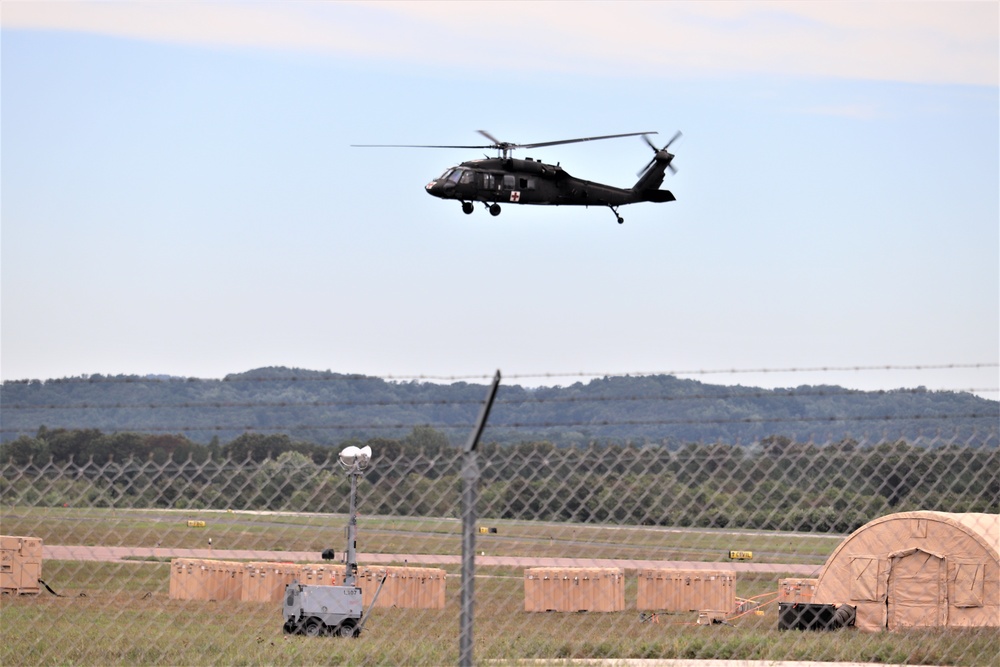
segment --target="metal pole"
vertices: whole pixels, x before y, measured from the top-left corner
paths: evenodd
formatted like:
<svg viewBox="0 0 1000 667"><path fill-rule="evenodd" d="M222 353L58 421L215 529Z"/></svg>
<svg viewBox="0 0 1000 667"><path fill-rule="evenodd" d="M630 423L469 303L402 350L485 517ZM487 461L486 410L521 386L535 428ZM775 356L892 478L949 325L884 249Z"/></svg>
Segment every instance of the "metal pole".
<svg viewBox="0 0 1000 667"><path fill-rule="evenodd" d="M501 378L501 373L498 369L483 405L476 425L464 449L462 472L463 487L462 498L463 533L462 540L460 642L460 650L459 663L460 667L473 667L473 629L474 599L476 506L479 476L479 469L476 449L490 412Z"/></svg>
<svg viewBox="0 0 1000 667"><path fill-rule="evenodd" d="M346 566L344 586L356 586L357 565L356 544L357 517L356 512L356 502L357 480L361 473L357 468L349 470L348 474L350 481L350 512L347 530Z"/></svg>
<svg viewBox="0 0 1000 667"><path fill-rule="evenodd" d="M463 525L461 579L460 654L459 667L471 667L473 663L473 633L475 554L475 528L476 518L475 507L477 496L477 483L480 478L476 451L466 451L463 457L462 475L463 485L462 501L463 507Z"/></svg>

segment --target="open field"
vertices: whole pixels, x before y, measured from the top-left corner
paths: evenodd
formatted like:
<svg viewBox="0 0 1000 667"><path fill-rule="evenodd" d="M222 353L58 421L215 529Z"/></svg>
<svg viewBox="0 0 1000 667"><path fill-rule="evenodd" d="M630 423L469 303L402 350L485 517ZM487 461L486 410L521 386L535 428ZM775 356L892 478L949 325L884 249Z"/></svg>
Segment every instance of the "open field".
<svg viewBox="0 0 1000 667"><path fill-rule="evenodd" d="M375 609L361 639L351 640L283 636L278 605L258 603L171 601L167 597L168 563L88 563L63 561L45 564L47 578L60 582L60 596L5 598L0 603L0 620L5 638L0 652L0 664L119 665L155 664L168 665L299 665L332 664L372 665L453 664L457 663L459 582L456 575L447 580L448 606L443 610ZM661 614L659 624L644 622L634 609L608 614L529 614L522 611L522 578L519 571L481 568L476 586L476 661L534 658L674 658L845 661L948 665L977 665L1000 650L996 629L900 632L869 635L851 630L829 633L778 632L776 604L765 605L763 615L748 614L725 625L697 626L695 614ZM749 574L738 581L741 595L772 590L773 578ZM630 576L625 599L635 601L635 578Z"/></svg>
<svg viewBox="0 0 1000 667"><path fill-rule="evenodd" d="M458 658L460 580L458 565L447 565L447 604L444 610L375 609L362 637L356 640L283 636L279 605L267 603L176 601L168 599L169 564L166 560L110 562L50 560L43 563L43 577L60 595L25 596L0 600L0 626L3 630L0 664L81 665L302 665L325 664L380 665L454 665ZM697 626L695 613L660 614L658 623L644 622L635 607L637 581L634 570L626 575L626 611L613 613L527 613L523 611L523 568L479 566L476 584L475 654L477 662L572 658L676 658L844 661L947 665L982 665L1000 652L1000 640L995 628L866 634L851 630L827 633L778 632L775 597L778 574L740 573L737 582L738 597L762 596L762 614L747 613L723 625ZM225 548L318 552L327 545L342 549L344 516L237 513L4 508L0 527L4 534L34 534L51 543L200 548L210 534ZM820 562L840 541L817 535L766 534L484 521L499 528L496 535L479 535L478 546L489 554L588 557L682 558L723 562L722 553L730 548L749 549L773 562ZM358 541L366 552L459 554L459 524L456 520L362 517ZM187 519L205 520L207 528L187 528Z"/></svg>
<svg viewBox="0 0 1000 667"><path fill-rule="evenodd" d="M342 551L347 517L342 515L294 513L48 508L4 508L0 523L4 534L40 536L46 544L197 549L206 547L211 536L214 549L301 552L319 552L329 547ZM643 560L685 560L727 563L729 549L753 551L755 560L773 563L794 563L821 566L843 537L837 535L718 530L491 520L485 518L479 523L499 528L497 533L477 536L477 545L491 556L519 556ZM363 516L359 519L358 538L361 549L374 553L461 555L461 524L457 519ZM186 526L187 520L205 520L207 527L193 529Z"/></svg>

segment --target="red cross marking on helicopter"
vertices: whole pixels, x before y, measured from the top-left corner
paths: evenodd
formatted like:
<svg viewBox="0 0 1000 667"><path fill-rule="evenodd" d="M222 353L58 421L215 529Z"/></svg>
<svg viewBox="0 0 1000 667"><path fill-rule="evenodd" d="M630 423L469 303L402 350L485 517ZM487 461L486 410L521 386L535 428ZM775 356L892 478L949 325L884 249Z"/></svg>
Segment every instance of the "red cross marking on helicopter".
<svg viewBox="0 0 1000 667"><path fill-rule="evenodd" d="M520 196L520 192L518 191L512 191L510 197L510 201L513 202L519 202Z"/></svg>

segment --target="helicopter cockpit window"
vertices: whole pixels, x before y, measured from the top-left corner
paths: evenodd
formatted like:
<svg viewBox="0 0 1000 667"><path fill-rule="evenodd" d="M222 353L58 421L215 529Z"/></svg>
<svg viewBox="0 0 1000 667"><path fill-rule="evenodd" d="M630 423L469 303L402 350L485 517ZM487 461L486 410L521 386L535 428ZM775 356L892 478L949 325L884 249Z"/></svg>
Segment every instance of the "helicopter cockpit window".
<svg viewBox="0 0 1000 667"><path fill-rule="evenodd" d="M438 180L443 181L447 180L454 173L455 169L454 168L450 168L444 172L439 178Z"/></svg>
<svg viewBox="0 0 1000 667"><path fill-rule="evenodd" d="M462 170L462 172L459 183L464 184L470 184L474 182L475 173L469 170Z"/></svg>
<svg viewBox="0 0 1000 667"><path fill-rule="evenodd" d="M459 169L453 169L447 176L447 181L454 183L458 183L463 174L466 173L465 170Z"/></svg>

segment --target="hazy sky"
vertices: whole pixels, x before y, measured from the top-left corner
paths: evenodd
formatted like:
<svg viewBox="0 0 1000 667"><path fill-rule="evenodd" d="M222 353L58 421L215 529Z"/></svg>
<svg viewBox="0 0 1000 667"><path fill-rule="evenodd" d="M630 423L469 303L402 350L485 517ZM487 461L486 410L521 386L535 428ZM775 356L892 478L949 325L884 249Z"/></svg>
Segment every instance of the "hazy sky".
<svg viewBox="0 0 1000 667"><path fill-rule="evenodd" d="M940 370L709 374L703 381L768 386L829 383L862 388L916 387L970 389L997 399L998 368L964 368L1000 358L1000 4L993 2L704 2L241 2L4 2L1 8L2 378L45 378L94 373L164 373L208 378L273 365L391 376L571 375L521 383L569 384L576 374L883 366L963 366ZM606 208L506 206L498 218L429 197L422 188L451 164L480 157L484 151L351 149L353 143L479 144L478 128L520 143L655 130L663 143L679 128L685 136L672 147L679 173L666 181L677 202L623 207L621 227ZM640 137L519 152L562 165L572 175L628 187L652 154Z"/></svg>

